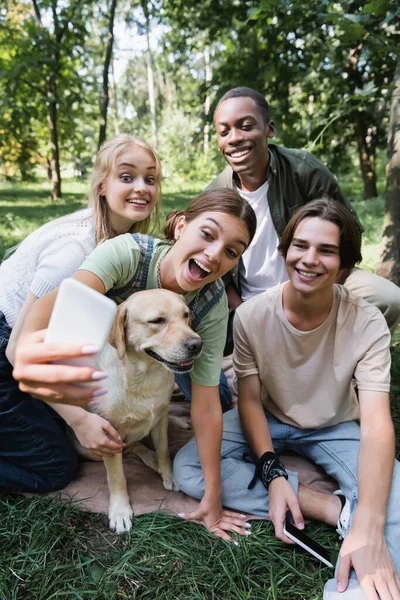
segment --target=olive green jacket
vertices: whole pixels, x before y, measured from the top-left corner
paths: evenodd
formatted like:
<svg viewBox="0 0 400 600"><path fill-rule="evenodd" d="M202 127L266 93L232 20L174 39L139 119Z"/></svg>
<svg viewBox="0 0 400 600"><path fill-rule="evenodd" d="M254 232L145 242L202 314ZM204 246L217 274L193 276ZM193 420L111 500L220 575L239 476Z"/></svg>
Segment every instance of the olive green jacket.
<svg viewBox="0 0 400 600"><path fill-rule="evenodd" d="M272 220L279 237L281 236L285 227L293 213L301 206L316 198L322 193L327 194L347 207L352 214L361 232L363 228L354 209L346 199L341 191L336 178L323 163L305 150L289 149L271 144L269 144L269 163L267 171L267 177L269 184L267 196ZM229 165L211 182L207 189L213 189L222 187L233 188L233 180L237 177ZM240 294L239 269L239 264L224 278L225 284L234 283Z"/></svg>

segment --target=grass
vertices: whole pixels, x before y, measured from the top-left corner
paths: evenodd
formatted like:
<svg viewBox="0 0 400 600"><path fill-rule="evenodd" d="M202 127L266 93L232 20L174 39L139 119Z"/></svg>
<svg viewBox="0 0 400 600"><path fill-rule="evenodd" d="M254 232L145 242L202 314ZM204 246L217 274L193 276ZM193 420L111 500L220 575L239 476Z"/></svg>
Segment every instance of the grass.
<svg viewBox="0 0 400 600"><path fill-rule="evenodd" d="M30 499L2 495L0 499L0 600L90 600L316 600L321 598L324 582L332 576L332 571L299 549L294 550L275 539L271 522L253 522L251 537L244 539L240 538L238 547L226 544L199 526L159 512L135 518L133 530L129 534L118 536L109 532L105 515L83 513L72 503L63 503L48 499ZM30 232L44 222L80 208L85 201L86 185L67 181L64 187L66 191L62 202L54 203L48 200L48 192L45 185L5 186L0 190L0 255L7 248L17 243ZM374 270L380 240L383 209L383 198L364 203L352 186L353 195L346 192L352 199L366 230L364 237L364 267ZM392 345L392 406L397 438L397 449L400 449L400 333L398 329ZM200 184L198 189L166 190L163 199L163 214L184 204L205 186ZM312 524L306 527L310 534L333 552L340 550L336 533L320 525Z"/></svg>
<svg viewBox="0 0 400 600"><path fill-rule="evenodd" d="M213 599L230 600L305 599L310 600L319 598L324 581L330 577L331 571L301 552L294 552L274 538L271 523L258 521L253 524L251 537L240 541L239 548L222 542L197 525L159 513L144 515L136 519L131 533L121 536L109 533L104 516L83 514L72 505L49 500L4 498L0 505L0 561L3 571L0 583L0 597L4 600L30 599L47 600L54 598L96 599L187 600ZM317 526L312 526L313 534L316 539L338 550L339 546L335 535Z"/></svg>

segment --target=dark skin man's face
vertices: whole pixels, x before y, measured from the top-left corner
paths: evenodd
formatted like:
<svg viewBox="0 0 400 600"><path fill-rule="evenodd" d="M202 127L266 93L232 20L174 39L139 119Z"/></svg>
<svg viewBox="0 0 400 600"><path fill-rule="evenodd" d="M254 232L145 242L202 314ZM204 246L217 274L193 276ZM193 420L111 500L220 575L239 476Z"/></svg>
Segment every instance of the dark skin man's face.
<svg viewBox="0 0 400 600"><path fill-rule="evenodd" d="M265 174L268 163L268 138L273 137L275 128L273 122L265 123L259 108L253 99L248 97L226 99L218 108L215 115L215 123L219 148L225 159L239 177L243 175Z"/></svg>

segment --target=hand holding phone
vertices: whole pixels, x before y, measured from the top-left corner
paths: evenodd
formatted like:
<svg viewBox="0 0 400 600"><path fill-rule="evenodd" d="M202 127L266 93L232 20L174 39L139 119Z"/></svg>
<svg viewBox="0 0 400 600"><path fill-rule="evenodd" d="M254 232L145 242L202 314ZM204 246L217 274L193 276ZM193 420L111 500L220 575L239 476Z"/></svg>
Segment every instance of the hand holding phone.
<svg viewBox="0 0 400 600"><path fill-rule="evenodd" d="M334 566L331 561L331 556L330 552L317 542L312 539L302 531L295 527L295 525L286 519L284 525L283 531L286 536L329 567L334 568Z"/></svg>
<svg viewBox="0 0 400 600"><path fill-rule="evenodd" d="M60 343L70 343L95 346L101 350L105 345L117 312L117 306L112 300L74 279L68 278L61 283L50 320L48 329L45 338L45 342ZM59 364L96 367L96 354L58 361Z"/></svg>

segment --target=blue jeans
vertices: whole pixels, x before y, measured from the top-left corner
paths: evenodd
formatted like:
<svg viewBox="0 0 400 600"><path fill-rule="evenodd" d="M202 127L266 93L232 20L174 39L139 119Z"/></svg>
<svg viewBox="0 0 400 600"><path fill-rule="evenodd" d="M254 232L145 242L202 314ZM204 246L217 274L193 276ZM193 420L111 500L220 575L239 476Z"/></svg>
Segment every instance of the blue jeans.
<svg viewBox="0 0 400 600"><path fill-rule="evenodd" d="M226 377L222 369L220 375L219 391L220 400L223 412L226 412L231 407L232 399L231 394ZM192 395L190 374L186 373L184 374L175 374L175 382L179 387L187 401L191 401Z"/></svg>
<svg viewBox="0 0 400 600"><path fill-rule="evenodd" d="M266 414L273 444L277 454L288 449L318 465L338 482L339 487L350 501L351 516L350 525L358 502L357 460L360 442L360 429L356 422L346 422L335 426L318 429L300 429L284 424L269 413ZM257 516L268 517L268 493L260 480L251 491L247 487L254 474L254 464L243 461L243 454L251 452L242 430L237 407L224 415L224 421L221 450L221 475L223 490L222 501L224 506ZM191 496L201 499L204 493L204 482L195 439L193 437L177 454L174 461L174 478L180 489ZM397 571L400 572L400 509L400 465L396 460L387 512L385 538ZM298 492L298 473L288 471L289 481L296 493ZM358 587L361 595L353 597L364 598L354 571L351 572L352 586ZM345 591L336 597L345 600L347 595Z"/></svg>
<svg viewBox="0 0 400 600"><path fill-rule="evenodd" d="M29 395L20 391L17 383L12 376L12 366L6 357L5 352L11 331L4 317L0 311L0 490L11 492L45 492L57 490L66 486L74 478L78 465L78 458L65 433L65 422L46 403L33 398Z"/></svg>

